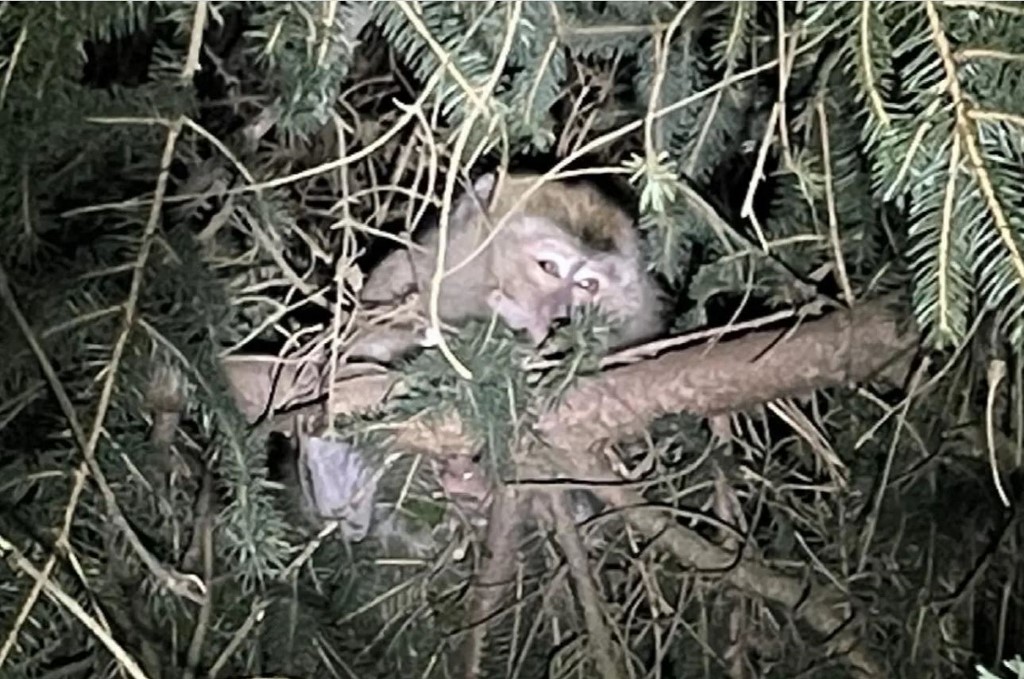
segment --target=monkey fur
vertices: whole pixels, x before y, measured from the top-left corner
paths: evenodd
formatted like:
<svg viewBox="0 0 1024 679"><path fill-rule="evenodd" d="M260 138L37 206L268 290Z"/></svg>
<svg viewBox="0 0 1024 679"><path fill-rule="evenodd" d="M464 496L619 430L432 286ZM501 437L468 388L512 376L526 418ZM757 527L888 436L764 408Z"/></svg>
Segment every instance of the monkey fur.
<svg viewBox="0 0 1024 679"><path fill-rule="evenodd" d="M554 321L567 317L571 307L594 302L613 323L612 349L651 340L665 330L663 293L644 268L635 222L627 212L588 182L547 181L532 192L514 213L512 208L540 176L533 174L507 175L500 180L494 173L478 178L471 190L455 201L449 222L445 268L438 301L440 319L447 324L497 315L514 330L525 330L536 346L545 340ZM437 260L440 231L435 224L420 240L421 249L394 251L372 270L360 294L364 303L388 303L417 290L422 313L427 314L430 285ZM388 362L419 343L411 331L376 331L358 339L348 355ZM492 235L490 242L480 247Z"/></svg>

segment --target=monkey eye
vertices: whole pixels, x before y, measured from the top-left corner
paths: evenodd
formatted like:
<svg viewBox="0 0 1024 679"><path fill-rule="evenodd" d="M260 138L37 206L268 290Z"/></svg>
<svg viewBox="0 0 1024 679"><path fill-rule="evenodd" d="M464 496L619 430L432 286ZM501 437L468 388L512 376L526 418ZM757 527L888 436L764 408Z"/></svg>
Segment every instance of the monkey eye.
<svg viewBox="0 0 1024 679"><path fill-rule="evenodd" d="M577 283L578 287L579 287L589 293L593 294L597 292L599 287L599 283L597 279L593 278L588 278L582 280Z"/></svg>
<svg viewBox="0 0 1024 679"><path fill-rule="evenodd" d="M547 273L554 276L559 276L558 268L556 263L550 260L539 260L538 263L543 270Z"/></svg>

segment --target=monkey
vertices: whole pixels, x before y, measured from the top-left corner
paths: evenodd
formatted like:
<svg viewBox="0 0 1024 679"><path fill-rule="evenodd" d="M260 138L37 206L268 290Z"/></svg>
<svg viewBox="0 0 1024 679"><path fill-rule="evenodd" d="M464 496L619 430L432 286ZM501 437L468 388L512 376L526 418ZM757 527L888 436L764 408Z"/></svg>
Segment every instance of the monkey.
<svg viewBox="0 0 1024 679"><path fill-rule="evenodd" d="M572 307L594 303L611 321L610 349L617 349L652 339L665 331L664 292L644 267L634 218L590 182L548 181L539 185L513 213L512 208L540 176L535 174L509 174L500 179L493 173L483 175L454 203L449 222L445 267L438 302L439 318L448 325L472 319L489 319L494 313L513 330L525 331L536 347L544 342L556 321L567 319ZM418 308L426 315L431 281L437 260L441 232L435 223L419 240L419 248L392 252L371 271L359 294L362 302L370 305L391 302L411 292L419 292ZM347 355L389 362L417 344L410 331L373 331L350 347Z"/></svg>

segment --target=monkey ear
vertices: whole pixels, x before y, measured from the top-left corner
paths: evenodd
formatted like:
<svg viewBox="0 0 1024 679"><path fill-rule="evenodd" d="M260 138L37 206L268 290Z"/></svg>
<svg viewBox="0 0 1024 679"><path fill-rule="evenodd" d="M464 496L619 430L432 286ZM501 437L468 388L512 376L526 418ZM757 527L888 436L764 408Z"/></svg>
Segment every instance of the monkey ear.
<svg viewBox="0 0 1024 679"><path fill-rule="evenodd" d="M474 182L473 189L474 193L478 196L481 203L486 204L490 198L496 182L496 174L492 172L483 175Z"/></svg>
<svg viewBox="0 0 1024 679"><path fill-rule="evenodd" d="M488 208L490 200L496 181L496 175L491 172L478 178L474 183L471 190L463 194L454 204L451 218L453 224L465 224Z"/></svg>

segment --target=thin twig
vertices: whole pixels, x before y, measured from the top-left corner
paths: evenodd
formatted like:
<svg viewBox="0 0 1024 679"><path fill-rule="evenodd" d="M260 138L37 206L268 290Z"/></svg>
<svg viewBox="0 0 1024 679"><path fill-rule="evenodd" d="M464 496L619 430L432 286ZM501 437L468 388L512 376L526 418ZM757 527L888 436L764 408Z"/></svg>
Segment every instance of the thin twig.
<svg viewBox="0 0 1024 679"><path fill-rule="evenodd" d="M908 391L907 397L901 409L889 448L882 474L875 496L873 506L861 535L860 548L860 556L857 567L857 574L863 573L866 567L871 544L876 530L884 497L888 489L889 480L903 426L913 398L919 394L918 388L922 377L926 374L930 366L930 362L926 356L912 378Z"/></svg>
<svg viewBox="0 0 1024 679"><path fill-rule="evenodd" d="M725 91L720 89L715 95L705 114L705 119L700 132L697 136L688 161L684 169L685 175L692 176L700 159L701 153L724 97ZM731 77L736 65L736 56L734 52L736 42L743 26L743 22L746 17L745 4L737 3L733 5L735 14L726 47L724 51L727 62L723 77Z"/></svg>
<svg viewBox="0 0 1024 679"><path fill-rule="evenodd" d="M983 48L961 48L954 53L955 60L959 63L969 60L980 59L992 59L1006 61L1024 61L1024 54L1012 53L999 50Z"/></svg>
<svg viewBox="0 0 1024 679"><path fill-rule="evenodd" d="M12 80L21 50L27 38L28 30L27 22L22 27L14 46L10 59L8 68L4 75L2 86L0 86L0 109L2 109L4 104L9 86Z"/></svg>
<svg viewBox="0 0 1024 679"><path fill-rule="evenodd" d="M820 125L820 135L822 147L822 157L824 168L824 183L829 229L830 241L836 266L836 273L842 287L846 303L852 305L856 302L846 269L842 249L842 244L839 232L834 193L830 147L829 128L823 99L819 98L816 107Z"/></svg>
<svg viewBox="0 0 1024 679"><path fill-rule="evenodd" d="M161 198L164 204L174 204L208 198L212 195L226 198L231 196L258 192L287 185L327 173L345 165L354 163L369 157L390 142L413 118L411 111L407 111L392 127L361 149L343 158L326 162L311 168L256 184L239 186L213 193L209 192L191 194L185 193ZM132 209L152 204L156 198L136 198L128 200L97 204L68 210L59 214L63 218L111 210ZM438 70L427 82L412 106L421 107L431 95L441 79L442 71Z"/></svg>
<svg viewBox="0 0 1024 679"><path fill-rule="evenodd" d="M1010 501L1000 478L996 452L994 415L995 411L995 403L999 386L1006 374L1006 365L1004 361L998 360L992 360L989 364L987 374L989 384L986 402L986 439L993 482L1001 502L1005 507L1010 508Z"/></svg>
<svg viewBox="0 0 1024 679"><path fill-rule="evenodd" d="M191 79L200 68L200 55L205 27L208 8L207 0L199 0L195 5L195 11L191 31L189 47L181 77L185 80Z"/></svg>
<svg viewBox="0 0 1024 679"><path fill-rule="evenodd" d="M86 462L82 461L75 471L74 481L70 495L65 507L63 523L55 544L54 552L49 556L40 574L13 622L3 645L0 649L0 667L1 669L14 646L22 628L37 600L40 593L49 579L56 565L58 551L65 551L69 549L68 538L76 509L82 492L84 488L88 468Z"/></svg>
<svg viewBox="0 0 1024 679"><path fill-rule="evenodd" d="M862 0L861 11L860 34L861 57L864 69L865 89L867 90L873 111L881 127L888 127L891 123L890 117L884 108L884 104L876 86L871 57L870 36L871 0Z"/></svg>
<svg viewBox="0 0 1024 679"><path fill-rule="evenodd" d="M984 158L978 144L977 136L969 116L967 101L962 92L959 82L959 76L952 55L952 51L933 0L926 0L925 4L931 27L933 40L940 54L946 75L945 81L953 104L956 116L956 133L962 136L970 162L971 169L976 178L1012 264L1017 273L1018 285L1024 285L1024 257L1021 253L988 173Z"/></svg>
<svg viewBox="0 0 1024 679"><path fill-rule="evenodd" d="M947 336L953 336L950 320L949 279L949 270L952 265L951 252L954 202L956 193L956 181L961 155L961 139L959 135L954 135L953 144L948 167L948 173L944 199L939 243L937 272L939 314L938 325L940 332Z"/></svg>
<svg viewBox="0 0 1024 679"><path fill-rule="evenodd" d="M682 21L694 5L696 0L688 0L676 14L661 39L654 41L654 49L656 64L654 76L648 98L648 107L644 122L644 129L645 149L649 171L658 164L658 155L657 148L661 146L661 140L655 141L655 129L656 113L659 106L661 90L667 73L669 55L671 51L671 40Z"/></svg>

